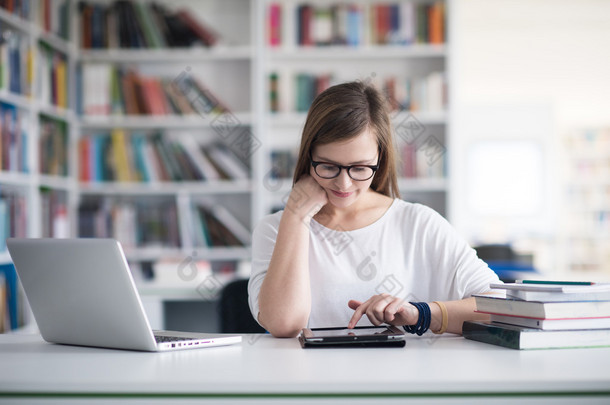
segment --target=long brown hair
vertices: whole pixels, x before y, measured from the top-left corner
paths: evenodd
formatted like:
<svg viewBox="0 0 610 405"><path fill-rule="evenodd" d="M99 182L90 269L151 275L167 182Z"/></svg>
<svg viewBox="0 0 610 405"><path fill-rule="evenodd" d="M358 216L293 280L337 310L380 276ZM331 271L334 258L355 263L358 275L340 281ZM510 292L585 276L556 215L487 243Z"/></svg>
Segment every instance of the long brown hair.
<svg viewBox="0 0 610 405"><path fill-rule="evenodd" d="M368 128L376 137L379 149L379 167L371 184L372 189L384 195L395 198L400 196L397 184L396 163L396 154L393 140L391 123L385 102L379 91L370 84L359 81L355 81L332 86L316 97L309 110L302 135L296 168L294 173L293 184L297 182L303 175L310 173L310 151L317 145L322 145L338 141L348 140L361 134Z"/></svg>

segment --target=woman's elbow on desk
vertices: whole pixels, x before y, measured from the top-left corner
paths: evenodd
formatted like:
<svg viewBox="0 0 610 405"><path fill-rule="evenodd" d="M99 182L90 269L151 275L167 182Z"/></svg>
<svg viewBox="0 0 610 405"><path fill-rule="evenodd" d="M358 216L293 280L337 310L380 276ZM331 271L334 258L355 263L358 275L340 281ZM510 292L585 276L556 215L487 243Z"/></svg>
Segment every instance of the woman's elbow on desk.
<svg viewBox="0 0 610 405"><path fill-rule="evenodd" d="M265 320L264 316L259 312L258 319L260 324L273 336L277 338L293 338L297 336L306 325L307 321L302 321L293 317L292 319L281 319L277 318L272 321L270 320Z"/></svg>

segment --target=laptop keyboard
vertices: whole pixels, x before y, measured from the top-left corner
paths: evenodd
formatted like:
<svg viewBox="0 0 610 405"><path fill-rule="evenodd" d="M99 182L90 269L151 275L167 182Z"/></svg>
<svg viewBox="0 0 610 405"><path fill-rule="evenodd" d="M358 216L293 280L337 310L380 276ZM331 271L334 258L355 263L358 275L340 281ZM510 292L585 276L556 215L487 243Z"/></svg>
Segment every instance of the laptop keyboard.
<svg viewBox="0 0 610 405"><path fill-rule="evenodd" d="M180 341L186 341L197 340L194 338L183 337L173 336L159 336L155 335L156 342L159 343L171 342Z"/></svg>

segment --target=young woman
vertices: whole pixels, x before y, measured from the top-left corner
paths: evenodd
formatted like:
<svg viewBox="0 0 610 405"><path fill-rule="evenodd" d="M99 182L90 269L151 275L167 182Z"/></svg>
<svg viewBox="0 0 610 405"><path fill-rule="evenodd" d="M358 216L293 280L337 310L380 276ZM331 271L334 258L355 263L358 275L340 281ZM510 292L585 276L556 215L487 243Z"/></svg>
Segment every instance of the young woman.
<svg viewBox="0 0 610 405"><path fill-rule="evenodd" d="M325 327L390 324L404 327L409 332L421 334L427 331L461 333L462 321L469 319L485 319L484 315L475 313L473 294L489 291L489 283L498 281L497 277L445 220L431 208L399 200L395 165L395 151L390 120L382 97L373 86L360 82L351 82L330 87L315 99L309 111L302 136L293 185L284 210L264 218L254 231L252 272L249 284L249 303L253 315L263 327L276 337L294 337L305 327Z"/></svg>

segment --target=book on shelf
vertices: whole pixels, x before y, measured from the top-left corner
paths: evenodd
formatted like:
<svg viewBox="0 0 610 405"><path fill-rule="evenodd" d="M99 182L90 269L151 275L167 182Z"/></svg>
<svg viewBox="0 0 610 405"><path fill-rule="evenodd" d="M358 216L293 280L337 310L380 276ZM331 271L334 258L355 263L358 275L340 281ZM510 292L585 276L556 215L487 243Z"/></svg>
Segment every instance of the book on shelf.
<svg viewBox="0 0 610 405"><path fill-rule="evenodd" d="M69 103L68 96L68 70L66 57L49 46L41 42L39 45L37 59L38 97L41 102L47 105L57 106L63 108L67 108Z"/></svg>
<svg viewBox="0 0 610 405"><path fill-rule="evenodd" d="M592 284L579 284L554 282L550 284L540 283L529 283L523 282L496 284L494 283L489 286L496 290L505 290L507 297L520 299L528 301L543 301L547 302L554 301L610 301L610 283Z"/></svg>
<svg viewBox="0 0 610 405"><path fill-rule="evenodd" d="M209 180L217 180L221 179L221 175L210 161L206 154L202 152L202 145L200 145L193 134L184 134L175 137L176 141L179 142L187 156L191 159L192 162L204 179Z"/></svg>
<svg viewBox="0 0 610 405"><path fill-rule="evenodd" d="M279 80L277 72L272 72L269 76L269 100L270 112L274 113L280 111L279 96Z"/></svg>
<svg viewBox="0 0 610 405"><path fill-rule="evenodd" d="M64 176L68 176L68 136L69 138L67 123L64 121L52 118L44 115L40 115L39 157L39 167L40 173L49 175Z"/></svg>
<svg viewBox="0 0 610 405"><path fill-rule="evenodd" d="M27 202L26 197L18 193L0 189L0 252L7 250L5 240L10 237L26 237L27 233Z"/></svg>
<svg viewBox="0 0 610 405"><path fill-rule="evenodd" d="M67 192L41 187L40 190L41 220L41 237L66 238L70 236L70 232L67 205L68 207L67 197Z"/></svg>
<svg viewBox="0 0 610 405"><path fill-rule="evenodd" d="M158 201L147 199L129 201L117 200L110 198L84 200L80 205L78 214L79 220L78 226L79 237L116 238L128 249L138 248L177 247L181 245L178 227L178 216L175 202L166 200Z"/></svg>
<svg viewBox="0 0 610 405"><path fill-rule="evenodd" d="M18 328L25 323L26 310L25 307L27 304L14 265L11 263L0 264L0 333L4 333Z"/></svg>
<svg viewBox="0 0 610 405"><path fill-rule="evenodd" d="M610 346L610 329L568 330L547 330L513 325L479 321L464 321L462 331L464 338L477 341L515 349L549 349L595 347L605 347Z"/></svg>
<svg viewBox="0 0 610 405"><path fill-rule="evenodd" d="M39 27L46 32L52 33L65 40L70 38L70 0L44 0L35 2L34 7L26 6L28 15L31 10L35 14L34 19ZM32 3L32 0L23 0L17 3ZM16 2L10 1L7 3L14 3Z"/></svg>
<svg viewBox="0 0 610 405"><path fill-rule="evenodd" d="M297 33L297 45L306 46L348 45L352 46L375 45L409 45L417 43L430 44L444 44L446 37L445 3L440 1L429 3L405 2L396 3L363 5L356 3L336 3L321 5L299 4L296 9ZM269 34L268 43L276 47L281 41L281 37L276 34L277 28L282 26L281 5L272 2L269 6L268 18Z"/></svg>
<svg viewBox="0 0 610 405"><path fill-rule="evenodd" d="M296 155L294 151L290 150L273 150L271 153L271 166L270 177L273 179L291 179L293 175L296 164Z"/></svg>
<svg viewBox="0 0 610 405"><path fill-rule="evenodd" d="M476 307L478 312L491 314L508 315L546 319L581 318L589 318L606 317L610 316L610 301L564 301L556 302L526 301L519 299L479 294L475 294Z"/></svg>
<svg viewBox="0 0 610 405"><path fill-rule="evenodd" d="M4 274L0 273L0 333L3 333L9 329L9 321L8 319L9 315L7 301L7 292L6 279Z"/></svg>
<svg viewBox="0 0 610 405"><path fill-rule="evenodd" d="M17 17L21 18L25 20L29 20L31 13L31 1L0 1L0 8L13 15Z"/></svg>
<svg viewBox="0 0 610 405"><path fill-rule="evenodd" d="M13 30L0 26L0 88L8 91L12 93L24 96L30 96L32 91L34 77L33 73L34 65L34 61L33 50L28 38Z"/></svg>
<svg viewBox="0 0 610 405"><path fill-rule="evenodd" d="M269 20L268 29L268 39L269 45L273 46L277 46L281 45L282 39L282 34L281 17L282 9L281 4L277 2L274 2L269 5L268 16Z"/></svg>
<svg viewBox="0 0 610 405"><path fill-rule="evenodd" d="M26 126L21 110L15 106L10 104L0 102L0 170L5 171L29 173L28 158L28 137L25 126Z"/></svg>
<svg viewBox="0 0 610 405"><path fill-rule="evenodd" d="M389 106L392 111L429 111L438 112L446 109L448 99L447 94L446 74L443 72L429 72L426 76L409 78L403 77L389 76L383 79L381 89L389 103Z"/></svg>
<svg viewBox="0 0 610 405"><path fill-rule="evenodd" d="M86 49L112 49L116 48L133 49L153 49L181 47L187 48L197 45L208 47L216 45L220 38L219 34L207 24L192 17L192 13L184 8L173 12L161 3L121 0L110 3L103 3L83 1L79 3L79 21L82 33L81 48Z"/></svg>
<svg viewBox="0 0 610 405"><path fill-rule="evenodd" d="M437 159L431 160L430 150L424 145L414 142L409 144L405 144L400 148L401 152L401 162L400 173L403 178L435 179L445 178L446 174L446 154Z"/></svg>
<svg viewBox="0 0 610 405"><path fill-rule="evenodd" d="M215 167L229 179L244 180L249 178L249 169L245 162L239 158L231 149L224 144L219 142L216 142L204 147L204 154L211 160Z"/></svg>
<svg viewBox="0 0 610 405"><path fill-rule="evenodd" d="M309 108L316 96L332 85L333 79L332 75L328 74L314 74L301 73L296 74L294 84L296 91L295 107L294 110L298 112L306 112Z"/></svg>
<svg viewBox="0 0 610 405"><path fill-rule="evenodd" d="M195 222L195 235L194 239L196 243L201 246L214 247L241 247L250 244L250 232L230 211L220 204L215 204L200 202L195 204L194 212Z"/></svg>

